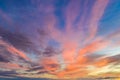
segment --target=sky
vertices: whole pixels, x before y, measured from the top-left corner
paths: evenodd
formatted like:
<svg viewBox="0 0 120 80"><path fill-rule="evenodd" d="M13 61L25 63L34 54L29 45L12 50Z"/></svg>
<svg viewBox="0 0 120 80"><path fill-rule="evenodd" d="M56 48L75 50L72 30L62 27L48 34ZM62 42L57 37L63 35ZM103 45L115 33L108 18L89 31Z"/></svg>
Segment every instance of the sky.
<svg viewBox="0 0 120 80"><path fill-rule="evenodd" d="M44 80L49 79L64 79L93 78L97 78L112 77L119 78L120 76L120 18L120 0L0 0L0 79L5 78L10 79L14 79L19 80L19 76L21 78L42 79Z"/></svg>

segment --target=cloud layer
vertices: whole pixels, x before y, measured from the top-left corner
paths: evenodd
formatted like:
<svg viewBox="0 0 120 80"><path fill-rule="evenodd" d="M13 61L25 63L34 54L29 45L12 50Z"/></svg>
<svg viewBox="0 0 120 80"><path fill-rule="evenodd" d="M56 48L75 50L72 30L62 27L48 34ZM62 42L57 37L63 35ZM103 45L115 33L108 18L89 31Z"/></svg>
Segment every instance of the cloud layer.
<svg viewBox="0 0 120 80"><path fill-rule="evenodd" d="M100 30L101 26L103 26L102 20L104 17L106 12L114 1L108 0L51 0L33 0L27 1L27 0L19 2L5 0L7 1L2 1L3 5L4 6L0 6L0 63L0 77L19 77L42 78L79 78L88 77L86 78L95 77L120 77L120 58L119 60L120 52L120 28L114 29L114 26L120 26L118 25L111 26L112 30L106 30L106 33L103 33L104 30ZM103 29L106 29L105 25ZM109 25L110 23L105 22Z"/></svg>

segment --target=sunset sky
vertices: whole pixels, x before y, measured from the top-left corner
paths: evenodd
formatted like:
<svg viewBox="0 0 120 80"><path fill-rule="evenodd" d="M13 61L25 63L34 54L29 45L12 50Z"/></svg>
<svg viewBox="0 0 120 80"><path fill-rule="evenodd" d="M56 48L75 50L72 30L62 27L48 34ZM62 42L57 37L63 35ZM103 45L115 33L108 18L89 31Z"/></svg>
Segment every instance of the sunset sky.
<svg viewBox="0 0 120 80"><path fill-rule="evenodd" d="M13 79L18 77L25 78L30 78L34 79L37 78L42 80L42 78L55 79L65 79L92 78L96 78L111 77L120 78L120 0L0 0L0 80L2 78Z"/></svg>

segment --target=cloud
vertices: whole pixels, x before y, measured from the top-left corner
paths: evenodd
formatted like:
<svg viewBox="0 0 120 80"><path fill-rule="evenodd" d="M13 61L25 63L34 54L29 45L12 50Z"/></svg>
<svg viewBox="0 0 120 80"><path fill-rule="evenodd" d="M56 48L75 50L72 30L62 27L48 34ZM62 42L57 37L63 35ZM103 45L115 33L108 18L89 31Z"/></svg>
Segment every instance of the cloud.
<svg viewBox="0 0 120 80"><path fill-rule="evenodd" d="M0 28L0 35L4 41L8 42L9 43L18 49L24 50L28 50L27 49L29 46L29 49L32 44L32 43L26 36L22 36L24 35L19 33L20 32L16 33L13 33L9 31L5 30L1 27Z"/></svg>
<svg viewBox="0 0 120 80"><path fill-rule="evenodd" d="M0 62L9 62L9 60L5 59L6 58L0 55Z"/></svg>
<svg viewBox="0 0 120 80"><path fill-rule="evenodd" d="M0 71L0 76L2 76L13 77L18 74L14 71Z"/></svg>
<svg viewBox="0 0 120 80"><path fill-rule="evenodd" d="M49 46L47 47L46 47L43 53L43 55L47 56L51 56L55 54L57 54L57 53L54 49L53 47Z"/></svg>

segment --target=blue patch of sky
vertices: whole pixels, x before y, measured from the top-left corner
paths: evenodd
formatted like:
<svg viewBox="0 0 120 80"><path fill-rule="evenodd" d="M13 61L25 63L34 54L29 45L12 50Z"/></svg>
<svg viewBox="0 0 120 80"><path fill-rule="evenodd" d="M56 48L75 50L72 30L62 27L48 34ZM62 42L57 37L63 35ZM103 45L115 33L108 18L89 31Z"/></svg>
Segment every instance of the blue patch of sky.
<svg viewBox="0 0 120 80"><path fill-rule="evenodd" d="M108 34L111 32L113 32L117 30L119 27L120 29L120 0L110 0L108 5L102 18L100 21L99 29L97 30L99 30L98 33L99 35L103 35Z"/></svg>
<svg viewBox="0 0 120 80"><path fill-rule="evenodd" d="M28 11L30 9L27 9L30 4L30 1L28 0L0 0L0 8L3 12L3 14L7 15L13 22L14 23L20 24L17 22L24 21L19 19L21 18L19 17L23 16L20 14L24 12L20 11L20 10L24 9ZM12 27L13 25L8 24L8 22L2 18L2 14L0 17L0 23L2 26L3 27L11 31L14 31L14 28Z"/></svg>
<svg viewBox="0 0 120 80"><path fill-rule="evenodd" d="M59 48L60 47L60 43L52 39L48 41L48 45L54 47L55 48Z"/></svg>
<svg viewBox="0 0 120 80"><path fill-rule="evenodd" d="M55 3L55 7L56 9L54 13L55 13L55 17L56 16L58 21L57 26L60 30L63 30L65 27L65 20L63 11L69 2L71 0L57 0Z"/></svg>
<svg viewBox="0 0 120 80"><path fill-rule="evenodd" d="M28 0L0 0L0 8L1 8L6 11L8 11L12 9L13 8L17 8L15 7L20 8L22 7L23 8L29 5L30 3L30 1Z"/></svg>

